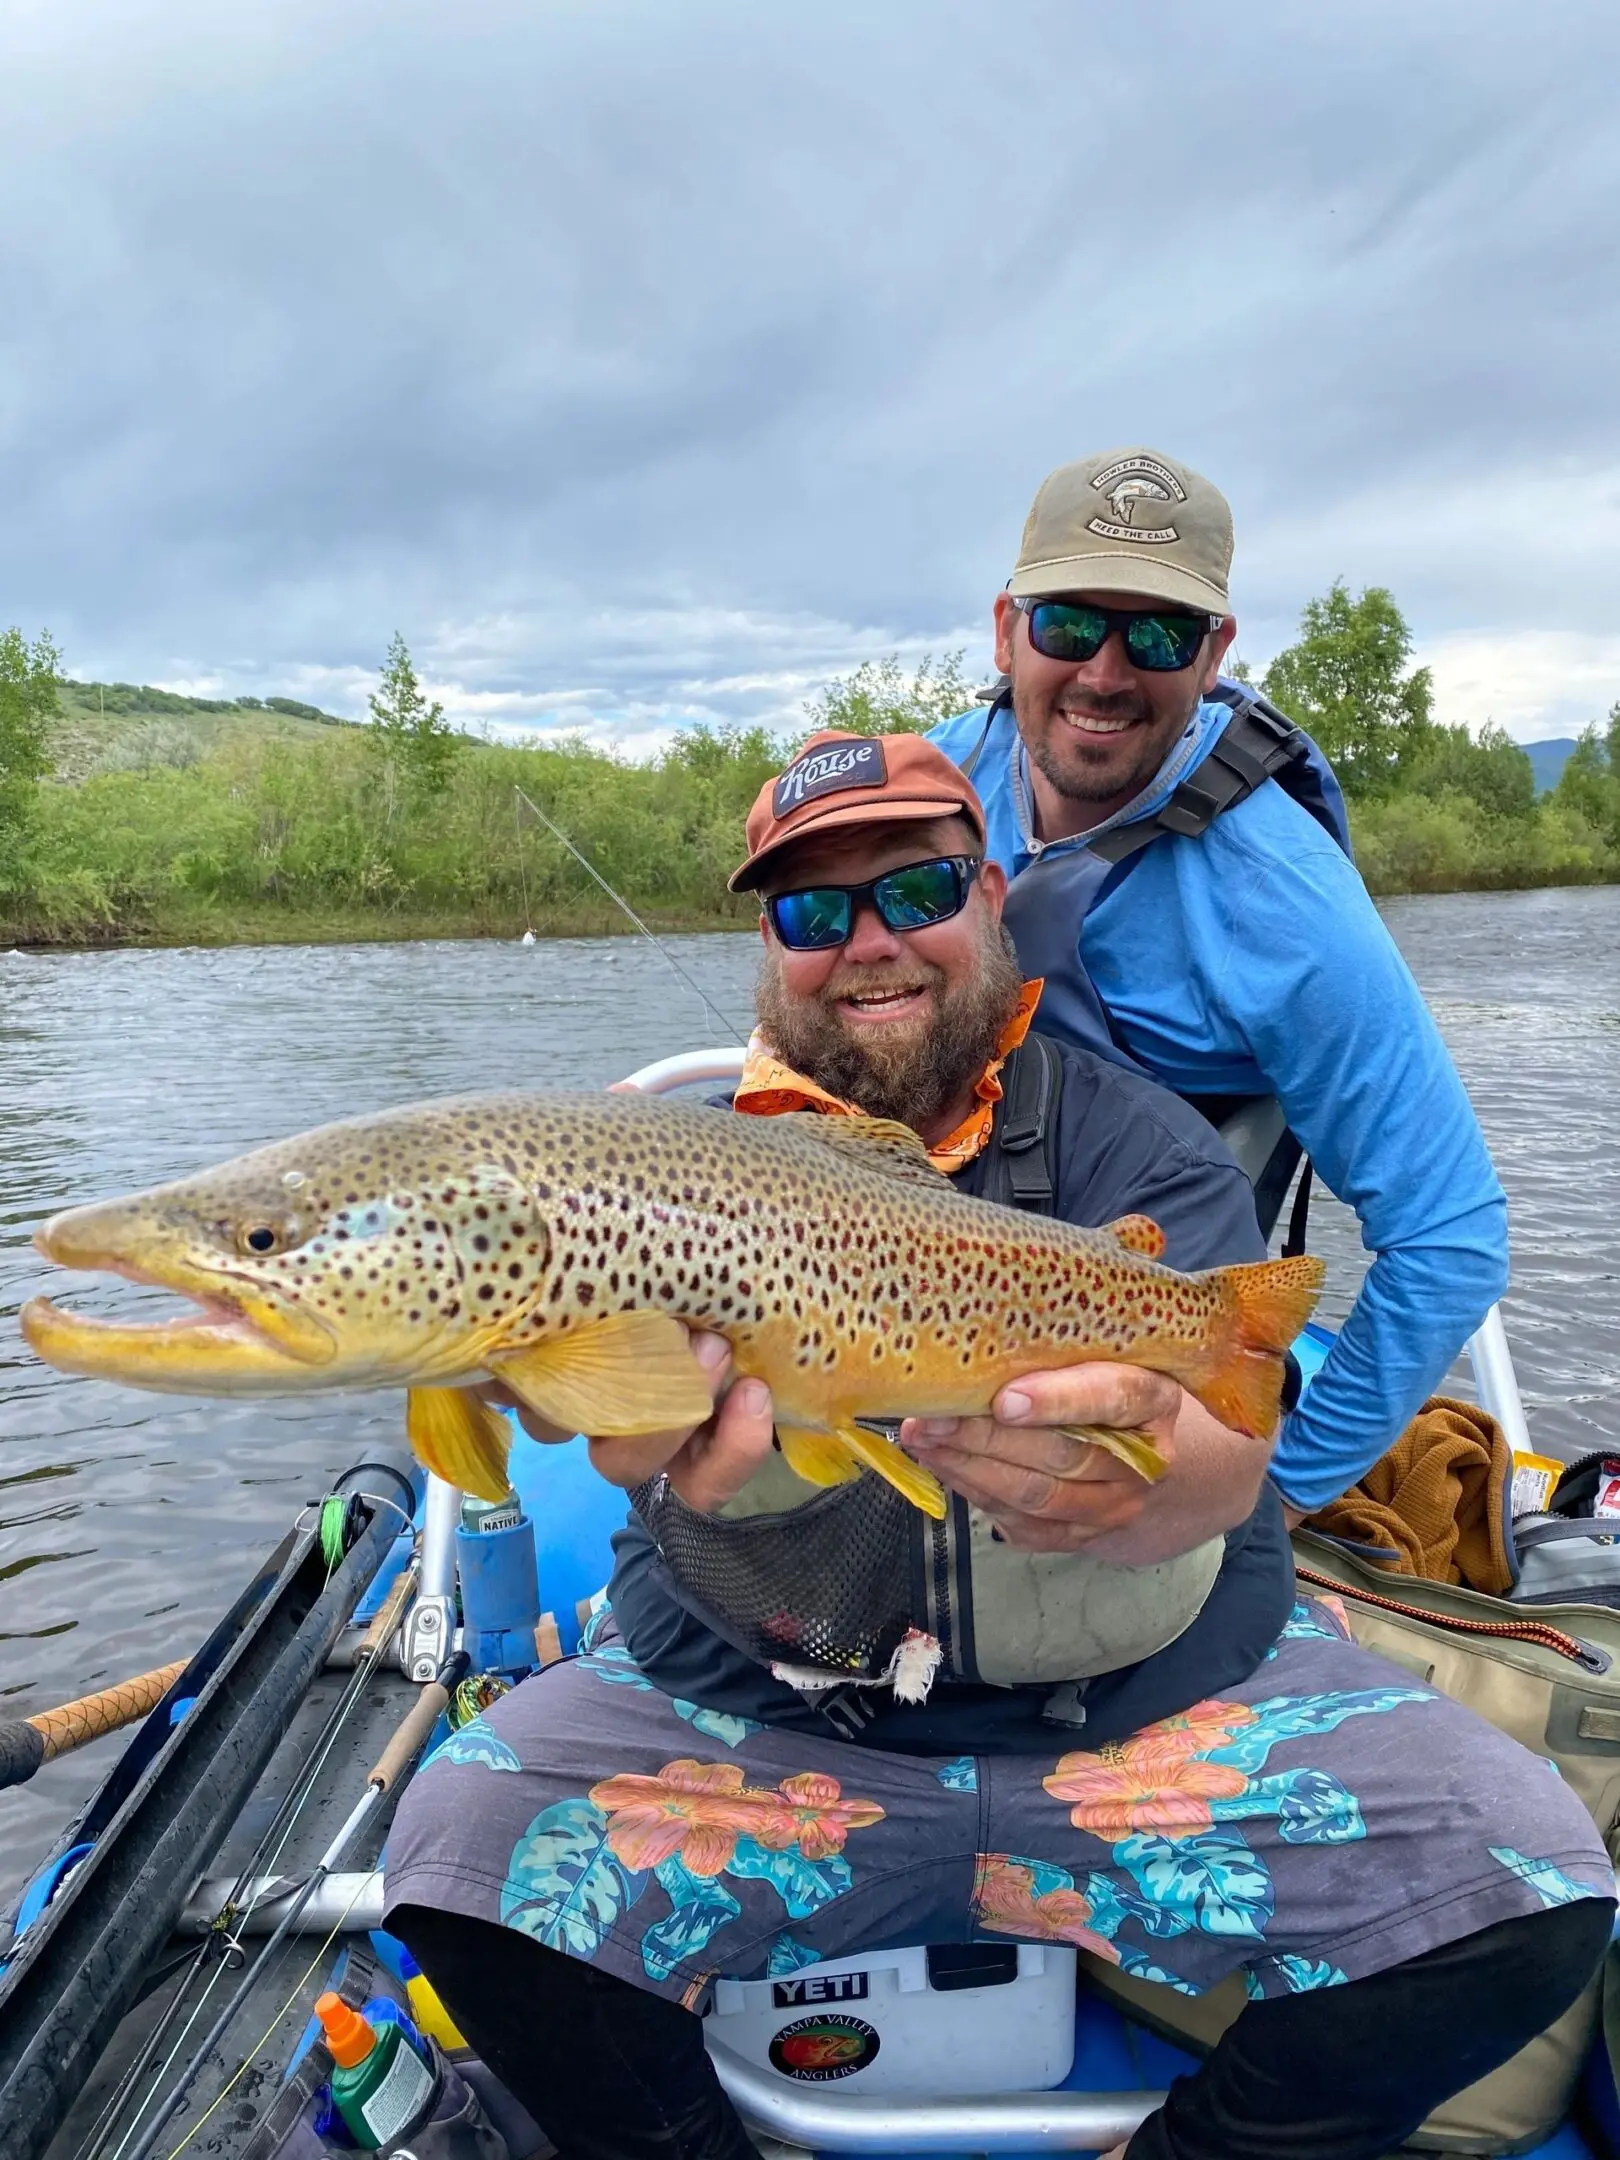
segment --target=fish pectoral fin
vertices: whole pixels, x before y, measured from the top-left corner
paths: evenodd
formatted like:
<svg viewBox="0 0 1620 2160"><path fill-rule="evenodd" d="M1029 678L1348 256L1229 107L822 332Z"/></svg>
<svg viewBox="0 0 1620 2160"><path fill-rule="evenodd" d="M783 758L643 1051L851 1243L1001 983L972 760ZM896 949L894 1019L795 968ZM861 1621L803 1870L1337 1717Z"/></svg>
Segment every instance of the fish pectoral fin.
<svg viewBox="0 0 1620 2160"><path fill-rule="evenodd" d="M407 1438L417 1456L433 1474L462 1490L492 1503L504 1499L509 1489L507 1465L512 1435L508 1420L466 1388L412 1388L407 1393Z"/></svg>
<svg viewBox="0 0 1620 2160"><path fill-rule="evenodd" d="M1164 1253L1166 1241L1164 1232L1156 1222L1143 1214L1128 1214L1104 1226L1105 1233L1112 1236L1128 1250L1151 1259L1160 1259Z"/></svg>
<svg viewBox="0 0 1620 2160"><path fill-rule="evenodd" d="M1155 1482L1165 1474L1170 1464L1155 1443L1139 1430L1099 1426L1058 1427L1066 1436L1089 1445L1104 1449L1148 1481Z"/></svg>
<svg viewBox="0 0 1620 2160"><path fill-rule="evenodd" d="M598 1438L670 1431L705 1423L714 1409L711 1395L680 1324L667 1314L646 1311L611 1315L523 1349L485 1353L486 1367L530 1408L553 1424Z"/></svg>
<svg viewBox="0 0 1620 2160"><path fill-rule="evenodd" d="M818 1113L793 1113L805 1121L807 1131L813 1126L815 1139L864 1166L907 1181L924 1182L936 1187L950 1184L949 1178L932 1164L925 1143L912 1128L898 1121L861 1116Z"/></svg>
<svg viewBox="0 0 1620 2160"><path fill-rule="evenodd" d="M825 1432L778 1424L776 1431L784 1458L796 1475L812 1485L826 1487L853 1481L859 1476L861 1467L842 1440Z"/></svg>
<svg viewBox="0 0 1620 2160"><path fill-rule="evenodd" d="M937 1520L943 1518L947 1509L944 1489L936 1478L904 1452L896 1442L852 1422L839 1426L834 1437L858 1462L885 1479L916 1507Z"/></svg>

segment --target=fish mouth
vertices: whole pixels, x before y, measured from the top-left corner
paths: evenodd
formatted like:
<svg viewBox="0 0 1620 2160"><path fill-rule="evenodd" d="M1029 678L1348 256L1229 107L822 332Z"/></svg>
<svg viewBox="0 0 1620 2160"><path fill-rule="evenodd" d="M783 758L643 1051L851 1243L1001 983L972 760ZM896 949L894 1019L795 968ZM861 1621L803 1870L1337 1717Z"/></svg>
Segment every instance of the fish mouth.
<svg viewBox="0 0 1620 2160"><path fill-rule="evenodd" d="M35 1232L33 1245L47 1258L73 1270L115 1274L136 1284L162 1289L188 1301L190 1307L162 1319L140 1321L78 1314L41 1295L28 1300L18 1315L23 1336L35 1353L62 1371L167 1392L196 1393L266 1392L281 1384L309 1386L312 1370L332 1361L337 1347L330 1330L315 1318L252 1283L222 1283L217 1273L181 1262L139 1265L123 1254L98 1249L79 1233L71 1210Z"/></svg>

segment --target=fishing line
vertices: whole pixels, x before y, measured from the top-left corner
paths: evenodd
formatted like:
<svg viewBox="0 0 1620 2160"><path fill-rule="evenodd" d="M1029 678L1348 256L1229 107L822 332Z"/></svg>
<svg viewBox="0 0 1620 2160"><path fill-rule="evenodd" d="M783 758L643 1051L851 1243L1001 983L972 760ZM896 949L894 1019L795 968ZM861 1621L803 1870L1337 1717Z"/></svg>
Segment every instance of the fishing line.
<svg viewBox="0 0 1620 2160"><path fill-rule="evenodd" d="M246 2053L243 2060L209 2106L193 2123L166 2160L179 2160L200 2130L219 2108L252 2064L259 2051L269 2043L282 2020L298 2004L299 1998L340 1932L351 1911L367 1887L370 1875L361 1870L360 1879L348 1902L290 1994L261 2036Z"/></svg>
<svg viewBox="0 0 1620 2160"><path fill-rule="evenodd" d="M522 789L514 787L514 818L517 842L517 860L519 871L526 930L532 938L533 930L522 845L521 806Z"/></svg>
<svg viewBox="0 0 1620 2160"><path fill-rule="evenodd" d="M341 1563L346 1549L345 1536L349 1505L347 1496L332 1494L322 1498L319 1511L319 1537L322 1556L330 1577Z"/></svg>
<svg viewBox="0 0 1620 2160"><path fill-rule="evenodd" d="M682 982L700 999L706 1010L738 1044L745 1044L747 1037L729 1017L716 1006L707 994L620 894L608 882L574 843L528 795L522 788L514 785L514 793L581 865L660 954Z"/></svg>
<svg viewBox="0 0 1620 2160"><path fill-rule="evenodd" d="M190 1970L184 1974L154 2033L115 2091L81 2151L81 2160L91 2160L105 2148L117 2115L160 2046L209 1956L215 1952L212 1968L144 2097L138 2102L113 2151L112 2160L120 2160L139 2131L141 2119L179 2059L186 2042L221 1979L230 1969L230 1952L241 1947L240 1931L258 1904L296 1892L302 1884L279 1885L274 1872L313 1793L320 1774L386 1654L387 1645L380 1643L367 1661L357 1665L351 1679L335 1703L303 1769L239 1873L214 1928L199 1943ZM375 1505L395 1507L393 1502L371 1494ZM250 1893L254 1876L261 1877L258 1895Z"/></svg>

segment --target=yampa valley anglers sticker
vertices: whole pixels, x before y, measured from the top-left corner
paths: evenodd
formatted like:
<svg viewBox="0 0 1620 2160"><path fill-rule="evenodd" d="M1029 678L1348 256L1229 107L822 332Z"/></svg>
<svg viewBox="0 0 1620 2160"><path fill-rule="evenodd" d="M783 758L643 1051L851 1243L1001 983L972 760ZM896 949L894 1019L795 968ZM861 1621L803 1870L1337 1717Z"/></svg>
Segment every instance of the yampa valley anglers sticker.
<svg viewBox="0 0 1620 2160"><path fill-rule="evenodd" d="M872 2063L880 2049L880 2037L876 2029L858 2017L843 2012L822 2012L799 2019L779 2029L771 2040L768 2053L772 2065L784 2075L802 2081L825 2082L846 2078Z"/></svg>

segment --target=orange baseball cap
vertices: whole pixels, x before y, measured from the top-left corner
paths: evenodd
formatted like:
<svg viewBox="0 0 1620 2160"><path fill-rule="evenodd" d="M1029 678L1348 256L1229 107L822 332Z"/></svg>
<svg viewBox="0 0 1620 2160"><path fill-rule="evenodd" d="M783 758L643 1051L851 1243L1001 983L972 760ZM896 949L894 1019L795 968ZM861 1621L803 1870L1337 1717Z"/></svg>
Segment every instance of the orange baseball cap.
<svg viewBox="0 0 1620 2160"><path fill-rule="evenodd" d="M941 750L919 735L905 733L871 737L840 731L822 731L812 736L782 773L762 787L746 822L748 857L728 881L728 889L740 892L759 888L777 851L814 831L963 814L973 827L981 848L987 833L982 805L970 781Z"/></svg>

